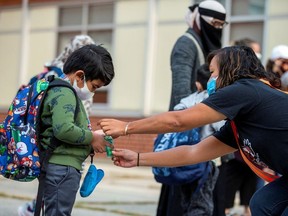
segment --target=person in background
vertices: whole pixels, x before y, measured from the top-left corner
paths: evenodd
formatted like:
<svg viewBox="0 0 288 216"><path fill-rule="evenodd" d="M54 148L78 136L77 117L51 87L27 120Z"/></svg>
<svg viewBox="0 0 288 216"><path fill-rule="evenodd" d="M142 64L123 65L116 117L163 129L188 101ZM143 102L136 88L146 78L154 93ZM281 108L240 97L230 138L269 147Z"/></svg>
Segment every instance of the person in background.
<svg viewBox="0 0 288 216"><path fill-rule="evenodd" d="M189 183L185 189L184 185L181 192L181 209L183 209L183 215L200 215L211 216L213 213L213 191L218 175L219 171L214 162L212 160L209 164L210 168L208 169L210 170L206 180L198 192L196 194L195 189L199 183L200 180ZM175 106L173 110L181 110L189 108L201 102L208 97L207 87L207 83L209 79L210 75L208 64L203 64L198 68L197 73L197 82L196 80L197 91L194 93L182 99L181 99L180 103ZM206 125L200 128L200 133L201 139L205 138L212 134L213 134L213 130L217 130L221 126L223 125L224 121Z"/></svg>
<svg viewBox="0 0 288 216"><path fill-rule="evenodd" d="M94 40L88 35L87 35L81 34L83 35L76 35L70 39L69 43L65 46L62 52L54 59L50 62L46 63L44 66L44 70L43 72L38 74L31 78L28 84L32 84L36 81L43 78L47 78L50 75L54 75L55 77L59 77L64 74L63 73L63 66L70 54L76 50L86 45L92 44L96 44ZM90 99L84 100L82 101L88 115L90 114L91 106L93 102L93 98L88 98Z"/></svg>
<svg viewBox="0 0 288 216"><path fill-rule="evenodd" d="M218 131L195 145L189 146L182 146L159 152L138 153L127 149L113 149L113 161L116 166L126 167L143 166L172 167L188 165L210 160L234 152L239 149L244 152L245 157L250 164L259 167L258 171L269 167L281 176L269 176L271 182L255 192L250 202L251 214L257 216L288 215L287 209L288 203L288 163L287 159L288 149L287 135L288 131L288 97L287 93L280 91L281 82L275 73L267 72L261 62L257 57L252 49L246 46L231 46L214 51L208 56L208 60L211 77L207 84L207 88L210 93L209 97L200 103L188 109L177 111L166 112L142 119L130 122L126 122L115 119L102 119L97 122L105 134L114 138L131 134L153 134L183 131L226 119L225 125ZM269 175L262 173L264 177Z"/></svg>
<svg viewBox="0 0 288 216"><path fill-rule="evenodd" d="M200 65L206 63L201 61L201 57L204 62L209 52L221 48L222 28L227 24L226 20L226 10L220 3L214 0L206 0L190 6L185 18L188 28L184 35L178 38L171 53L170 61L170 65L172 73L172 86L170 104L169 110L173 110L174 106L179 103L181 99L196 91L196 87L195 83L196 79L196 72Z"/></svg>
<svg viewBox="0 0 288 216"><path fill-rule="evenodd" d="M169 110L173 110L175 105L179 103L181 99L190 95L196 91L196 72L200 65L204 64L208 53L213 50L221 48L221 40L223 27L227 24L226 20L226 11L222 4L214 0L206 0L199 3L200 4L195 4L189 7L185 18L188 28L184 34L178 38L172 50L170 58L170 65L172 73L172 86L170 100ZM157 210L157 216L168 216L183 215L183 209L181 206L181 198L183 189L191 188L194 186L187 184L178 186L162 184Z"/></svg>
<svg viewBox="0 0 288 216"><path fill-rule="evenodd" d="M257 189L258 184L262 186L264 185L264 181L257 176L247 165L243 160L239 152L239 151L226 155L221 158L220 174L215 188L214 195L214 201L217 203L214 203L215 208L214 211L214 216L218 216L233 215L233 209L235 201L236 192L239 191L240 197L240 205L244 206L244 216L250 216L249 202L252 196ZM242 38L244 39L239 39L233 42L233 45L240 46L247 46L251 48L255 53L259 60L261 60L261 48L260 44L256 41L252 39L248 38Z"/></svg>
<svg viewBox="0 0 288 216"><path fill-rule="evenodd" d="M281 89L284 91L288 91L288 71L286 71L286 73L285 71L281 77Z"/></svg>
<svg viewBox="0 0 288 216"><path fill-rule="evenodd" d="M29 80L28 85L30 85L39 80L43 78L47 78L49 75L53 75L56 77L61 77L63 74L63 68L64 64L71 53L80 48L86 45L93 44L95 44L94 40L88 35L75 35L75 36L71 38L69 42L64 48L62 52L54 59L50 62L45 64L43 72L40 73L36 75ZM34 214L35 207L36 201L34 198L32 201L24 203L24 204L18 207L18 215L21 216L33 216ZM94 98L90 98L82 101L83 104L87 114L89 117L93 99ZM85 164L84 162L82 168L84 168Z"/></svg>
<svg viewBox="0 0 288 216"><path fill-rule="evenodd" d="M272 51L271 56L268 60L266 64L266 70L275 73L280 77L287 71L288 71L288 46L286 45L278 45L274 47Z"/></svg>
<svg viewBox="0 0 288 216"><path fill-rule="evenodd" d="M248 37L234 41L233 45L238 46L247 46L251 48L252 48L252 49L255 53L259 60L261 60L262 56L261 52L261 48L260 44L256 41L250 38L246 38Z"/></svg>

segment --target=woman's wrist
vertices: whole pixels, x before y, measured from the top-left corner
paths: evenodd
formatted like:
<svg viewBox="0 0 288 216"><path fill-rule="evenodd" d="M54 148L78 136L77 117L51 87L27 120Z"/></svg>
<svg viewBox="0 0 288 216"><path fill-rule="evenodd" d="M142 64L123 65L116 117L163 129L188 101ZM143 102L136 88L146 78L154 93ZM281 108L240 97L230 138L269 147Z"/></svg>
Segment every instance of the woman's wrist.
<svg viewBox="0 0 288 216"><path fill-rule="evenodd" d="M129 124L132 122L128 122L125 127L124 132L124 136L128 135Z"/></svg>

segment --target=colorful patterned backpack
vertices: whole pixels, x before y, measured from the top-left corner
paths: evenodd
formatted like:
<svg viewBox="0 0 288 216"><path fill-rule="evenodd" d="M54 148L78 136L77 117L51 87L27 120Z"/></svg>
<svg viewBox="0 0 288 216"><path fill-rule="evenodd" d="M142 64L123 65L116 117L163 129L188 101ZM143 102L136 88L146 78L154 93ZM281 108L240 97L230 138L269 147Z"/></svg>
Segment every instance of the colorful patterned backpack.
<svg viewBox="0 0 288 216"><path fill-rule="evenodd" d="M41 164L49 160L49 154L57 147L57 143L53 144L51 148L48 148L50 153L45 152L41 153L39 143L39 124L42 102L45 97L47 90L53 87L60 86L71 88L76 96L76 93L73 87L66 81L59 79L54 79L54 76L49 76L48 78L39 80L34 83L23 88L20 88L8 110L8 114L2 124L0 124L0 174L7 178L19 181L32 181L40 175ZM77 103L76 109L78 109L78 105Z"/></svg>

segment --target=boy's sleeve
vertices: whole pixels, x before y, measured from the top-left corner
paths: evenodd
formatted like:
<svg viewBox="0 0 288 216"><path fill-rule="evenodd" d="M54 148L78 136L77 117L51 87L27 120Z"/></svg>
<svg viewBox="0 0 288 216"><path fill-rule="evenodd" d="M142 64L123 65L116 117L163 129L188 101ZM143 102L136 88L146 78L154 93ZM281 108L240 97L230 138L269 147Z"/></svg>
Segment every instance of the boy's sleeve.
<svg viewBox="0 0 288 216"><path fill-rule="evenodd" d="M66 87L55 87L49 90L53 96L49 102L50 110L52 114L52 124L54 136L58 139L64 142L77 145L82 144L90 144L92 140L92 132L88 128L88 121L85 113L83 113L83 119L79 126L75 124L74 120L76 105L76 99L75 95L72 90ZM83 111L79 106L79 112L83 112Z"/></svg>

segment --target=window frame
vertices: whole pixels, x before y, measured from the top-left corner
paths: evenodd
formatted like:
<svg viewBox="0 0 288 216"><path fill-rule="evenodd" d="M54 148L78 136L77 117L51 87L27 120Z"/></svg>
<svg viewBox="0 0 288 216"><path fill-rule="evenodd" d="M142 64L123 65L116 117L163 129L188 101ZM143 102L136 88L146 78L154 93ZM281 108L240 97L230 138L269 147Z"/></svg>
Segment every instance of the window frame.
<svg viewBox="0 0 288 216"><path fill-rule="evenodd" d="M104 5L111 4L113 8L113 16L114 16L115 4L113 0L104 0L106 1L93 2L89 2L64 4L58 3L58 18L57 22L58 22L56 30L57 38L57 49L59 54L60 39L60 35L65 33L78 32L81 34L89 35L89 32L106 31L111 31L111 39L110 44L111 50L109 50L112 56L113 44L113 34L115 26L114 25L114 17L112 19L112 23L88 24L89 20L89 7L94 6L99 6ZM62 8L72 8L74 7L82 8L81 23L78 25L60 26L60 12ZM102 97L103 100L103 92L106 92L106 102L102 103L98 103L93 99L92 109L92 114L95 107L97 106L97 109L108 109L110 100L109 98L110 90L110 86L104 86L96 91L94 98L97 97L97 91ZM101 42L96 40L96 43Z"/></svg>

